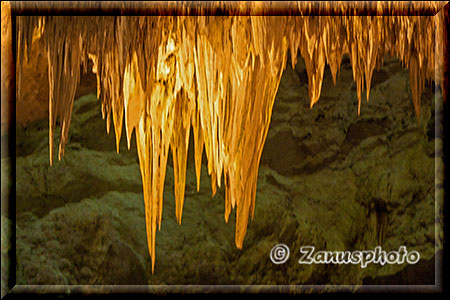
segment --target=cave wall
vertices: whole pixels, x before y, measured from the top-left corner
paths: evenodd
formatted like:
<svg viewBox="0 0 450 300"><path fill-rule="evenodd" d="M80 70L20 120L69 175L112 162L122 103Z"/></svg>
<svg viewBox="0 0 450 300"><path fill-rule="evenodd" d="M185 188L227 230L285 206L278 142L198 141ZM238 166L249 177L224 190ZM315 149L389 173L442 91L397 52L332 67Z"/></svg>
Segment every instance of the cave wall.
<svg viewBox="0 0 450 300"><path fill-rule="evenodd" d="M434 79L442 86L441 66L443 62L442 12L434 16L323 16L319 17L277 16L176 16L102 17L44 16L18 17L18 66L28 59L36 30L42 32L49 63L49 159L52 166L55 151L61 161L67 143L75 95L81 69L86 71L89 59L93 61L93 71L97 76L97 92L102 104L102 116L106 121L107 133L113 123L118 152L123 124L129 147L131 135L135 132L146 206L148 244L154 271L156 230L161 227L165 175L169 148L173 155L175 171L175 196L177 204L177 219L180 224L184 200L186 157L191 124L194 136L197 184L199 188L201 157L204 148L208 162L208 172L211 176L213 196L223 182L226 192L224 217L227 222L232 209L237 209L235 242L238 248L242 248L249 218L254 212L258 167L271 116L274 97L289 54L294 68L298 52L305 61L311 109L317 103L322 91L324 66L329 64L334 82L340 69L343 55L349 54L356 90L359 116L364 91L368 102L374 68L382 66L385 54L396 56L409 69L412 100L417 118L420 118L421 98L426 81ZM59 148L56 152L53 143L57 121L60 125ZM423 3L411 4L415 9L423 8ZM437 9L439 3L429 3L430 7ZM19 95L22 72L19 73ZM154 34L141 34L149 31Z"/></svg>
<svg viewBox="0 0 450 300"><path fill-rule="evenodd" d="M418 120L404 111L411 110L411 102L411 86L406 83L408 74L396 60L390 61L373 75L371 98L368 110L363 102L361 106L362 118L355 118L358 114L355 96L358 86L353 83L348 60L343 63L339 76L346 74L343 83L351 87L351 94L332 87L330 73L324 76L323 89L335 91L330 95L323 91L318 106L323 99L324 111L311 110L307 102L298 100L311 97L305 65L300 57L295 71L288 68L283 75L262 157L261 170L258 176L258 191L265 199L264 190L270 195L282 193L280 204L284 209L296 207L294 215L290 217L278 207L265 208L263 221L257 225L256 235L250 238L249 248L267 251L277 232L266 238L267 231L277 226L275 216L283 218L281 236L287 239L300 236L321 246L333 249L343 245L351 247L368 247L376 244L382 231L383 241L390 248L408 240L413 249L420 249L424 261L432 261L434 253L430 245L434 243L431 223L427 222L432 210L432 158L438 148L433 148L433 143L441 143L440 136L433 136L434 108L431 83L426 82L422 113ZM120 228L127 227L120 218L125 218L131 224L130 218L114 211L98 212L105 208L92 205L92 198L105 200L114 208L125 200L139 196L126 193L143 188L137 182L131 183L136 161L129 157L123 160L110 158L105 163L96 152L85 154L85 150L102 152L104 144L114 148L114 137L103 138L95 132L106 129L104 123L93 121L100 114L97 100L92 97L78 99L83 95L95 91L95 78L89 71L86 90L77 88L74 115L81 114L70 135L71 149L79 152L76 160L97 166L101 171L73 164L65 165L71 158L62 161L63 167L54 172L44 166L46 132L44 122L39 120L48 113L46 85L35 83L45 77L45 67L40 66L37 76L32 76L33 68L28 65L29 71L22 74L31 88L17 99L18 144L16 152L26 166L18 171L34 179L31 183L25 180L20 186L20 197L33 199L32 203L24 200L18 204L22 226L20 233L22 264L18 270L22 282L102 283L133 282L186 282L188 277L197 282L203 282L208 278L212 283L270 282L368 282L367 278L389 276L390 280L400 280L394 274L404 268L399 266L379 269L371 268L362 271L350 270L348 276L337 277L343 272L340 268L331 270L318 266L299 272L295 266L287 266L288 274L278 281L279 269L270 271L270 265L255 265L246 271L244 265L256 253L250 251L245 255L230 255L208 256L209 251L216 248L215 241L200 253L214 261L213 273L198 257L201 268L171 267L169 261L185 254L196 258L195 247L190 250L178 244L185 252L177 252L169 246L160 251L170 258L160 263L170 271L159 277L149 277L148 261L142 253L142 244L136 245L136 240L143 237L128 239ZM348 217L352 222L333 219L326 214L313 215L311 211L326 212L335 209L336 202L324 203L331 194L342 202L339 214ZM70 218L70 226L86 233L87 239L82 236L67 238L69 228L48 240L61 225L59 220ZM63 257L44 258L37 261L30 249L56 247ZM233 263L244 275L239 276L233 271L221 271L223 262L238 259L240 263ZM118 274L111 274L108 264L90 260L95 254L119 269ZM319 223L315 237L308 235L310 221ZM96 213L89 217L94 227L85 224L80 220L93 209ZM173 171L173 163L169 158L168 190L175 188L169 174ZM126 253L132 261L120 266L117 257ZM194 193L190 190L196 184L187 180L187 202ZM42 53L32 45L32 60L42 58ZM130 214L141 214L137 219L141 223L143 214L137 203ZM325 181L330 183L330 188L307 190ZM169 229L169 236L162 237L162 243L172 241L174 231ZM127 264L134 265L132 274L147 274L135 276L123 269ZM374 224L367 221L373 214L382 216ZM207 209L203 204L194 209L192 219L198 219L194 211ZM73 252L74 248L87 254L88 258L78 256ZM386 91L389 82L395 82L396 89ZM95 193L82 192L87 184ZM126 145L120 143L121 155L126 151ZM338 105L340 98L347 99L347 104ZM341 226L345 229L340 232L329 229ZM223 202L223 190L219 189L218 197ZM44 179L35 176L34 171L44 175ZM109 194L118 185L118 194ZM296 248L299 244L298 240L290 246ZM59 188L51 183L62 182ZM131 152L136 157L136 149L132 147ZM165 199L174 200L164 192ZM335 177L345 179L335 183ZM224 245L225 253L232 251ZM219 227L215 227L210 232L217 232ZM88 267L79 270L80 264ZM122 167L115 170L115 163ZM344 174L338 171L352 170ZM122 175L112 176L116 171ZM207 177L201 180L208 183ZM326 237L321 241L320 234Z"/></svg>

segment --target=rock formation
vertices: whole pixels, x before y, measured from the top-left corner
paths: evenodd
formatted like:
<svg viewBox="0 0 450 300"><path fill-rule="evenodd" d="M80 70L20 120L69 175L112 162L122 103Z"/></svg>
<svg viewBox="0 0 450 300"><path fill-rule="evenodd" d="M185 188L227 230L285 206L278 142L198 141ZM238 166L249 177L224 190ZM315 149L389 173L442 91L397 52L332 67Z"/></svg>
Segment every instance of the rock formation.
<svg viewBox="0 0 450 300"><path fill-rule="evenodd" d="M162 227L164 183L170 147L173 164L176 220L181 223L186 184L186 169L191 126L193 132L196 187L200 189L202 155L205 151L213 196L223 184L225 189L225 220L228 221L232 209L236 208L235 245L242 249L249 217L254 215L259 164L271 121L273 105L289 55L292 69L296 66L298 53L304 59L307 76L301 79L308 82L309 107L313 108L322 93L325 64L329 65L334 84L338 81L343 55L349 55L353 80L356 84L357 116L364 110L361 99L365 90L368 103L375 70L382 66L386 55L397 57L405 67L409 68L412 100L417 119L421 119L421 97L427 81L435 80L441 87L445 78L439 68L444 62L443 37L443 14L423 16L383 15L397 10L407 11L403 3L380 3L376 14L369 16L351 15L352 5L339 4L344 12L321 3L319 9L329 9L336 16L269 16L264 14L266 6L260 3L248 8L250 13L233 16L197 16L202 10L195 9L184 16L17 16L17 70L18 94L21 95L26 64L36 57L32 55L33 41L43 43L48 66L49 102L49 156L51 166L53 162L55 132L58 119L60 128L58 158L63 156L68 139L74 100L81 73L87 71L89 59L97 79L97 96L102 102L102 113L108 133L112 117L118 153L124 123L128 150L134 130L143 188L148 246L154 272L156 229ZM385 126L361 119L354 129L350 128L347 137L352 143L360 139L361 128L372 125L382 131ZM418 2L408 9L418 11L425 8L437 13L443 4ZM306 146L300 149L312 154L319 148ZM179 2L171 9L180 9L190 6ZM315 167L299 161L301 170ZM388 185L389 180L381 174L379 180ZM309 7L299 4L296 13ZM261 17L251 14L260 9ZM16 9L20 12L22 4L18 3ZM288 139L291 132L282 132ZM325 130L313 134L327 134Z"/></svg>

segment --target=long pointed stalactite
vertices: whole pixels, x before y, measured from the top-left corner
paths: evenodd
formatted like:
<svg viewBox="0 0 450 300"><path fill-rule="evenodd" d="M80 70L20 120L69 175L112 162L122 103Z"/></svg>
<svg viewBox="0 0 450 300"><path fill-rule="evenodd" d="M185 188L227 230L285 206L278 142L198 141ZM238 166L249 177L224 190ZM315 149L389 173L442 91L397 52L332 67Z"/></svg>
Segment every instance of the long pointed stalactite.
<svg viewBox="0 0 450 300"><path fill-rule="evenodd" d="M181 224L185 187L186 165L191 125L193 129L197 190L199 189L202 152L206 152L208 173L211 177L213 196L219 186L225 185L225 221L236 207L236 247L242 248L249 217L254 212L259 161L267 134L276 93L289 53L294 68L298 52L304 58L307 72L311 108L319 100L325 64L330 66L334 83L337 79L343 55L349 55L357 88L358 110L359 115L364 90L368 102L373 70L383 64L383 57L387 54L398 57L410 71L412 98L416 115L420 115L420 97L426 80L436 80L442 87L443 76L436 67L442 65L444 54L441 40L435 38L435 30L442 32L443 14L427 16L389 15L404 4L377 3L378 14L367 16L350 15L351 9L341 3L338 9L327 7L337 16L269 16L252 14L252 9L264 9L264 4L243 5L250 10L235 16L206 16L200 9L181 16L17 16L18 63L17 68L19 88L24 83L20 81L21 61L28 57L33 37L43 39L47 51L49 82L49 131L50 165L53 161L53 141L57 119L60 125L59 160L63 154L68 137L74 97L80 76L80 65L86 73L88 59L93 60L98 86L97 95L102 105L102 113L108 133L112 117L118 152L123 122L128 146L135 130L144 197L147 234L153 272L156 258L155 245L156 229L162 225L163 191L169 147L172 151L175 183L176 220ZM429 7L436 12L444 5L439 2L417 2L413 8ZM305 4L294 4L300 10L309 9ZM327 9L326 1L320 7Z"/></svg>

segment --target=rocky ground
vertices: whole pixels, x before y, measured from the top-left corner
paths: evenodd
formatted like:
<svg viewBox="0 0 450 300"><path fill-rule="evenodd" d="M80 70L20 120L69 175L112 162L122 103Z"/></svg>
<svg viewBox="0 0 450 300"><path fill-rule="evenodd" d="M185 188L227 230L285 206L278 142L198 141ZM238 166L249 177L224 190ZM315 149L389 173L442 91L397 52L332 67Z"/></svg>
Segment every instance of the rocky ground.
<svg viewBox="0 0 450 300"><path fill-rule="evenodd" d="M255 214L249 224L242 251L235 248L234 239L235 221L233 212L227 225L224 220L224 188L213 197L204 157L200 193L196 189L192 143L189 152L185 201L181 226L176 223L174 203L173 170L170 159L165 182L162 229L157 233L155 274L151 274L151 264L146 240L142 186L134 138L129 152L122 136L120 154L116 154L114 131L107 135L105 122L101 117L100 103L92 93L75 100L69 141L63 159L49 167L48 120L44 119L16 128L16 222L17 284L37 284L61 285L140 284L192 284L292 284L434 284L434 255L442 246L442 232L439 228L441 203L435 203L435 178L438 183L441 177L435 175L435 148L443 142L434 130L435 94L430 83L423 92L421 116L418 121L414 112L409 83L409 73L396 59L386 59L384 66L374 73L369 104L362 95L361 116L357 115L356 89L349 60L345 58L335 87L327 68L319 102L310 110L305 66L301 58L294 71L289 63L281 81L259 170ZM380 266L373 263L364 268L359 265L318 264L299 265L300 249L304 244L314 246L318 250L338 251L369 250L380 244L385 251L397 250L402 245L421 254L417 265L397 264ZM279 243L285 243L291 250L290 258L285 264L274 265L269 258L270 249ZM8 174L9 158L2 158L2 194L4 190L3 174ZM440 159L436 163L439 175L443 164ZM442 184L437 186L438 196L443 192ZM4 235L2 230L2 257L4 253Z"/></svg>

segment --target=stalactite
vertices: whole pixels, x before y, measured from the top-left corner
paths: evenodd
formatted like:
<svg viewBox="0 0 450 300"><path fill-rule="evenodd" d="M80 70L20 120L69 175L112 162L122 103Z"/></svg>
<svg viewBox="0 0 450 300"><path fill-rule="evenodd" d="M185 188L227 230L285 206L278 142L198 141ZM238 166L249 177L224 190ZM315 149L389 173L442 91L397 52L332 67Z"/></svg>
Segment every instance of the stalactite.
<svg viewBox="0 0 450 300"><path fill-rule="evenodd" d="M108 132L112 115L118 153L123 121L129 149L132 132L136 131L136 140L143 186L148 245L154 271L156 227L161 228L163 201L163 192L169 146L172 152L175 183L175 211L177 222L181 224L185 185L187 153L191 125L193 130L197 191L200 186L200 172L203 149L208 161L207 170L211 178L213 196L223 180L225 187L225 222L229 217L232 209L236 207L236 246L242 249L249 216L254 213L259 162L269 127L274 100L289 53L294 68L298 51L306 62L311 109L320 97L325 63L329 64L335 84L343 55L349 55L357 88L358 114L361 106L361 98L365 87L368 102L373 70L382 64L385 53L395 55L410 69L412 97L416 114L420 113L420 97L426 80L433 79L436 59L442 60L442 54L435 59L435 25L436 17L380 16L246 16L139 16L19 17L18 58L27 57L25 49L29 51L34 29L39 28L46 45L49 69L49 124L50 164L52 164L54 131L59 117L61 128L58 159L63 155L68 136L74 95L80 76L80 65L87 66L87 59L93 60L98 86L98 93ZM20 59L18 67L20 77Z"/></svg>

